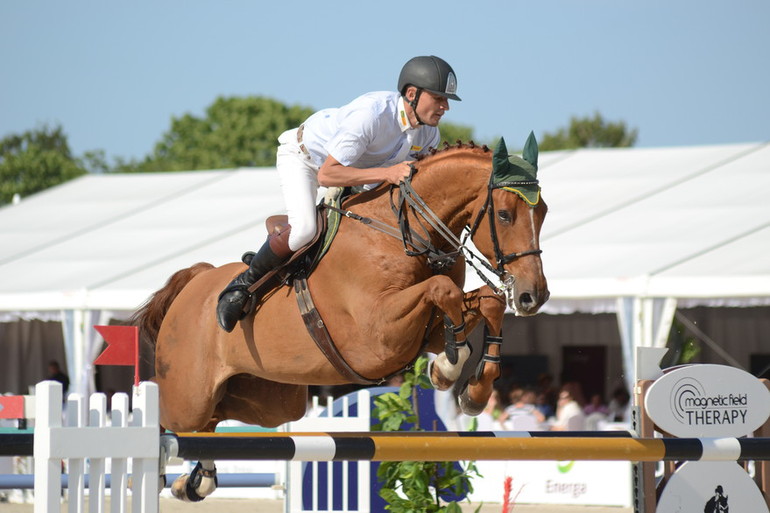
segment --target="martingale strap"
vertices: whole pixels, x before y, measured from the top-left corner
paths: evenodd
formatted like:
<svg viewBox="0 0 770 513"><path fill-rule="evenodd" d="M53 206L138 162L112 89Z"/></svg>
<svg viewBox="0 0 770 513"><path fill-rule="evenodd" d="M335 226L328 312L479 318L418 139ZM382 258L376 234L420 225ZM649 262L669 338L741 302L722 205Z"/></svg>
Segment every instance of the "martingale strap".
<svg viewBox="0 0 770 513"><path fill-rule="evenodd" d="M314 303L305 277L299 277L294 279L294 287L301 315L311 337L323 354L339 374L354 383L366 385L379 385L386 379L379 379L373 380L360 375L343 358L333 341Z"/></svg>
<svg viewBox="0 0 770 513"><path fill-rule="evenodd" d="M302 275L294 278L294 287L301 315L309 334L323 354L339 374L352 383L367 385L381 385L411 366L411 364L400 370L382 378L376 379L370 379L361 375L350 366L339 351L331 337L322 318L315 305L308 287L307 279ZM418 355L423 352L428 340L427 334Z"/></svg>

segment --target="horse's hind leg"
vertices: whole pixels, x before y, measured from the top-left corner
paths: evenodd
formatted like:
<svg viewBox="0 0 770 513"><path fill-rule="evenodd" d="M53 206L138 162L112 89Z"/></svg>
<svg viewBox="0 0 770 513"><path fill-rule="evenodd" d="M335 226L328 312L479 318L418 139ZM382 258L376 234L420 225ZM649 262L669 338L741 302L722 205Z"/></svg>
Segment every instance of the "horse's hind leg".
<svg viewBox="0 0 770 513"><path fill-rule="evenodd" d="M201 431L213 432L221 419L232 419L265 427L274 427L289 421L298 419L305 413L307 402L307 386L285 384L274 382L246 374L239 374L229 378L224 385L225 392L216 407L212 419ZM198 502L214 492L217 486L216 469L214 460L200 460L191 473L180 476L172 485L171 490L173 496L185 502Z"/></svg>
<svg viewBox="0 0 770 513"><path fill-rule="evenodd" d="M174 497L185 502L199 502L215 491L217 485L216 468L214 460L200 460L189 474L182 474L172 483L171 492ZM213 432L219 421L218 419L214 419L200 432Z"/></svg>

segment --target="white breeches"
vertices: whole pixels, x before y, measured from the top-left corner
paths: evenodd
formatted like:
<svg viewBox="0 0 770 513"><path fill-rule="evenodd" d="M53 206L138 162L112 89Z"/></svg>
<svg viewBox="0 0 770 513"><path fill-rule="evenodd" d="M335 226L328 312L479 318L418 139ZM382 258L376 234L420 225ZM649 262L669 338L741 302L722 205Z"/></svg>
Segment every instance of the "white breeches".
<svg viewBox="0 0 770 513"><path fill-rule="evenodd" d="M291 230L288 242L289 247L292 251L296 251L311 241L316 232L316 209L319 186L317 177L318 169L307 154L303 152L297 140L296 129L284 132L279 139L280 144L278 148L276 165L281 183L282 192Z"/></svg>

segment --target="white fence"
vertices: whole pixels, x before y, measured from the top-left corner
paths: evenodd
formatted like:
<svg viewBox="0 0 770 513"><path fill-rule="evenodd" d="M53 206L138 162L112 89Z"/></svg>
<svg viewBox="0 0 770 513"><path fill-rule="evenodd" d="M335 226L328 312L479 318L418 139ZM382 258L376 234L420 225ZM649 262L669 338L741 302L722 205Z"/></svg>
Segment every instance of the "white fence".
<svg viewBox="0 0 770 513"><path fill-rule="evenodd" d="M35 467L35 513L58 512L62 495L61 476L64 459L68 460L69 484L69 512L82 513L85 508L85 475L87 466L89 475L89 511L99 513L105 511L106 469L111 466L111 512L124 513L127 509L128 476L131 471L132 512L158 513L159 508L158 494L160 463L160 447L157 385L145 381L134 389L133 410L129 411L128 394L119 393L112 396L110 422L107 422L107 397L103 394L91 395L87 411L85 398L73 393L68 399L65 426L62 421L62 386L57 382L45 381L36 386L35 430L34 441Z"/></svg>
<svg viewBox="0 0 770 513"><path fill-rule="evenodd" d="M134 389L133 409L129 411L129 399L126 393L115 394L111 399L111 410L108 417L107 397L100 393L92 395L87 406L85 398L73 393L69 396L65 416L62 407L62 387L58 382L44 381L35 387L35 431L34 442L35 464L35 513L60 511L62 492L61 476L66 461L68 476L69 513L86 511L86 473L88 477L89 512L106 512L106 495L110 496L110 512L124 513L129 510L128 491L131 490L131 512L155 513L159 511L159 477L165 466L165 455L161 454L157 384L144 382ZM335 462L312 462L286 461L285 503L284 510L291 513L313 512L366 513L370 511L370 461ZM371 413L370 392L363 390L334 403L330 400L320 408L315 397L311 410L319 413L285 425L282 430L295 432L308 431L369 431ZM111 475L109 488L106 484L108 470Z"/></svg>

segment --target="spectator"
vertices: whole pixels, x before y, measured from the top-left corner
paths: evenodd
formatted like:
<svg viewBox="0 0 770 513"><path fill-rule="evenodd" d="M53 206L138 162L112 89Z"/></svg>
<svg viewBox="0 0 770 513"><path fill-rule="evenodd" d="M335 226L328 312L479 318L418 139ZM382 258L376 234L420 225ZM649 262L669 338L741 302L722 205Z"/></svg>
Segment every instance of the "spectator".
<svg viewBox="0 0 770 513"><path fill-rule="evenodd" d="M606 416L609 411L608 407L604 404L602 399L599 394L593 394L590 403L586 405L583 411L586 415L590 415L596 413L602 414Z"/></svg>
<svg viewBox="0 0 770 513"><path fill-rule="evenodd" d="M539 392L536 399L535 405L538 411L543 414L544 418L548 419L555 416L555 410L554 408L548 399L547 395L543 392Z"/></svg>
<svg viewBox="0 0 770 513"><path fill-rule="evenodd" d="M630 396L623 386L620 386L613 391L613 395L608 407L608 419L613 422L623 422L627 420L628 408L630 400Z"/></svg>
<svg viewBox="0 0 770 513"><path fill-rule="evenodd" d="M500 395L497 389L493 388L490 398L485 408L478 416L477 431L484 431L501 430L502 428L500 421L503 411L500 404Z"/></svg>
<svg viewBox="0 0 770 513"><path fill-rule="evenodd" d="M558 397L558 391L553 382L553 375L546 373L541 373L538 377L538 390L541 395L542 393L542 404L544 405L544 409L554 412L556 408ZM552 413L546 417L554 415Z"/></svg>
<svg viewBox="0 0 770 513"><path fill-rule="evenodd" d="M61 369L59 363L55 360L51 360L48 364L48 375L47 379L61 383L63 391L63 398L66 399L69 387L70 381L68 377Z"/></svg>
<svg viewBox="0 0 770 513"><path fill-rule="evenodd" d="M528 416L533 418L536 424L541 424L547 419L537 408L535 404L536 398L536 394L534 390L527 388L516 388L511 393L511 405L506 408L502 416L502 421L509 421L515 417L520 416Z"/></svg>
<svg viewBox="0 0 770 513"><path fill-rule="evenodd" d="M583 398L579 383L575 382L568 382L563 385L559 395L556 412L556 417L555 421L551 427L551 430L558 431L580 431L585 429L585 415L583 412Z"/></svg>

